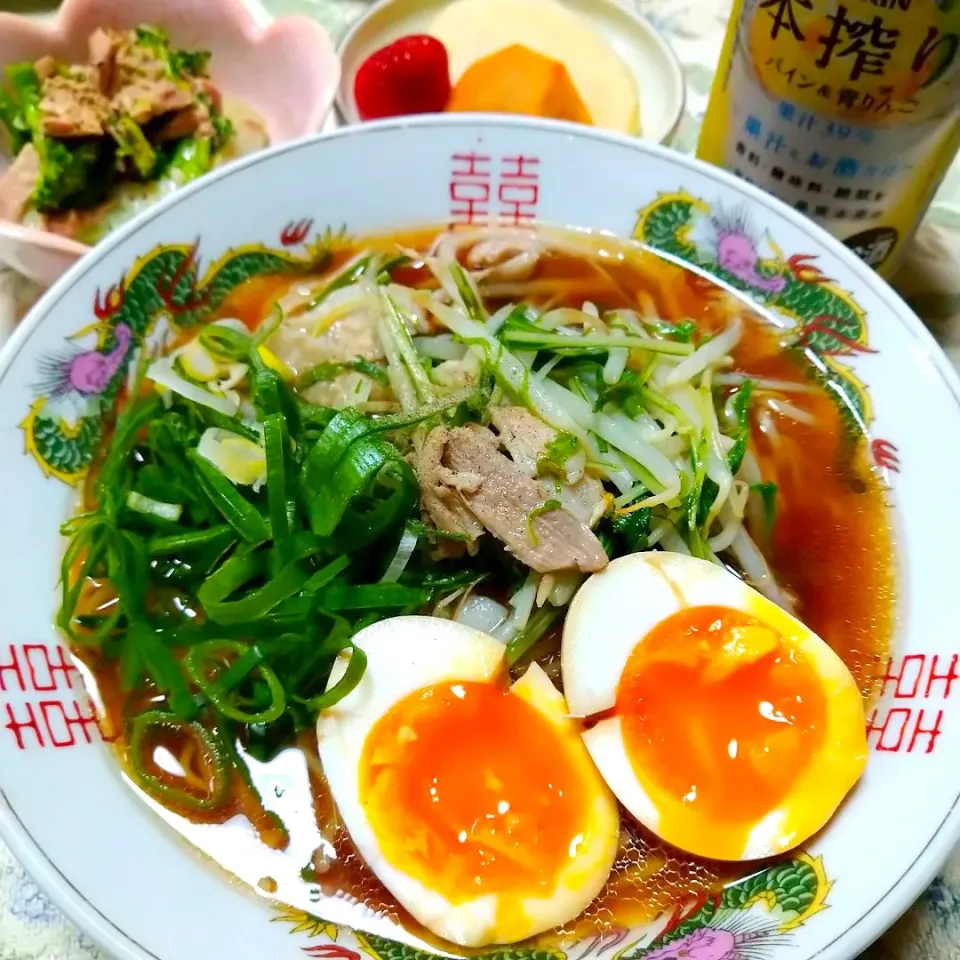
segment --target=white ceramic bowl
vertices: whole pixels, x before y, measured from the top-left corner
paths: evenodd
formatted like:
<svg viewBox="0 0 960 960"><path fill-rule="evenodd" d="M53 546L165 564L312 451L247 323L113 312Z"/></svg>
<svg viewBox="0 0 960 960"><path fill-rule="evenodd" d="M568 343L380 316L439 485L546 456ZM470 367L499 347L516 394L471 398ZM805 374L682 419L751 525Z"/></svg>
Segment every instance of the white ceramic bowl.
<svg viewBox="0 0 960 960"><path fill-rule="evenodd" d="M870 723L871 756L864 779L826 831L801 851L707 901L682 904L648 928L627 930L566 949L570 958L602 955L651 960L850 960L903 911L929 882L960 836L960 664L956 628L960 615L955 548L960 539L960 514L943 500L960 469L960 384L929 334L890 289L843 247L803 217L730 176L657 147L568 125L478 116L371 124L280 147L220 171L148 211L97 248L49 291L16 333L0 359L0 454L7 491L0 504L3 537L0 606L6 614L0 656L0 834L64 912L123 960L173 960L319 957L357 960L362 952L396 960L424 957L384 939L383 927L363 937L337 925L336 901L321 903L307 883L282 910L265 896L259 904L207 866L124 783L93 721L90 702L65 663L52 621L61 519L69 515L90 449L87 427L98 416L100 378L64 376L57 395L37 387L52 360L85 352L96 369L116 372L130 364L137 337L188 294L199 298L226 263L240 276L243 256L262 265L268 250L291 264L307 256L310 240L342 225L353 234L485 216L541 220L635 237L720 278L756 301L783 325L802 325L830 384L857 404L886 480L899 534L899 616L889 677ZM545 957L521 947L496 955L521 960ZM221 859L244 855L242 833ZM180 295L163 297L178 266Z"/></svg>

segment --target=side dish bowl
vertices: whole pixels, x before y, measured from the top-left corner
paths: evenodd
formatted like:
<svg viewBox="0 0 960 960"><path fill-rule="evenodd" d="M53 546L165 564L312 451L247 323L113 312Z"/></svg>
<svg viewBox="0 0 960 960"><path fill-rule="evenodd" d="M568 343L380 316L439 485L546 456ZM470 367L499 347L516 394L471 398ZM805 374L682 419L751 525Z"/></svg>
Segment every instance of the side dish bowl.
<svg viewBox="0 0 960 960"><path fill-rule="evenodd" d="M683 115L685 100L685 83L682 69L675 52L654 26L628 6L606 0L563 0L565 9L582 20L585 27L594 31L609 47L609 55L620 58L626 67L639 97L640 139L669 145L676 135ZM438 14L448 5L442 0L379 0L351 28L338 46L344 70L336 100L337 111L345 125L360 122L354 90L358 69L370 54L403 36L413 34L429 34ZM550 52L549 41L544 41L543 53Z"/></svg>
<svg viewBox="0 0 960 960"><path fill-rule="evenodd" d="M54 18L44 21L0 12L0 68L23 61L36 61L48 55L67 62L85 62L88 39L97 28L128 30L143 24L161 26L176 48L210 51L210 78L230 97L240 101L263 119L270 143L275 144L319 131L331 107L340 78L340 65L330 37L319 23L307 16L290 16L271 22L240 0L213 0L199 4L181 0L148 0L134 4L105 0L65 0ZM86 244L0 218L0 259L41 285L48 286L90 248ZM4 170L11 160L8 154L0 162Z"/></svg>
<svg viewBox="0 0 960 960"><path fill-rule="evenodd" d="M137 357L180 332L179 343L226 304L267 303L272 277L315 274L350 247L350 239L431 229L457 237L491 221L513 229L543 223L637 244L688 270L684 283L699 296L718 285L770 323L779 341L807 354L811 378L840 401L851 437L891 510L896 613L890 649L869 665L877 691L866 705L868 756L864 776L826 828L806 843L712 891L666 901L654 917L578 940L568 935L486 949L489 960L600 956L630 960L852 960L916 899L960 839L960 652L953 627L960 615L951 546L960 540L960 516L930 492L930 477L960 474L960 381L928 332L893 291L848 250L795 211L723 172L640 141L565 124L478 115L370 123L267 151L225 167L170 197L106 239L46 293L0 355L0 456L8 475L0 522L6 536L0 599L8 618L0 656L0 835L56 903L107 950L124 960L192 960L197 956L409 960L462 954L375 910L359 914L348 897L328 895L310 868L277 886L279 851L264 847L243 817L232 817L223 829L185 820L135 788L110 749L117 732L98 720L98 703L55 627L55 586L64 550L61 526L76 511L105 421L137 369ZM292 760L259 772L263 805L291 826L287 856L317 868L298 797L309 782L306 764ZM247 883L230 883L197 854L198 849ZM846 545L827 542L817 548L836 553ZM625 610L644 598L621 596ZM819 564L809 564L814 590Z"/></svg>

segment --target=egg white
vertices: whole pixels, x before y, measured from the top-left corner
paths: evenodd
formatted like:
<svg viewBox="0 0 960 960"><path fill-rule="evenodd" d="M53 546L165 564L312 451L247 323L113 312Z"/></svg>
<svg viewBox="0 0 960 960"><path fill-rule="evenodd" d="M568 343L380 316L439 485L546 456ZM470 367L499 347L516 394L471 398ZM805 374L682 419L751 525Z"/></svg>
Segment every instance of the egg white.
<svg viewBox="0 0 960 960"><path fill-rule="evenodd" d="M367 655L367 668L358 686L339 703L321 713L317 725L320 761L338 811L357 851L393 896L418 922L439 936L463 947L515 942L559 925L578 915L602 889L615 858L619 834L619 818L615 800L593 765L579 736L579 727L568 718L564 698L535 663L510 689L547 717L561 738L590 798L588 825L578 850L558 876L556 887L549 896L510 897L491 893L455 904L416 878L393 866L383 853L360 796L360 770L364 744L373 726L395 703L418 690L436 684L461 681L495 682L505 670L505 647L487 634L459 623L438 618L410 616L381 621L363 630L353 639ZM349 658L343 654L331 674L330 687L342 676Z"/></svg>
<svg viewBox="0 0 960 960"><path fill-rule="evenodd" d="M800 774L781 804L753 826L746 841L734 831L725 833L719 823L696 832L696 840L682 828L684 817L690 824L691 810L659 788L653 777L639 775L624 744L620 717L606 715L582 734L587 749L613 793L634 817L669 843L700 856L726 860L750 860L774 855L794 847L821 829L862 773L867 756L863 702L854 680L840 657L815 633L731 573L714 564L681 554L653 552L628 555L614 561L603 571L590 577L575 597L568 612L564 628L561 659L564 693L572 715L586 719L614 709L620 677L634 648L657 624L687 606L720 605L744 612L779 633L802 656L816 673L828 707L822 747Z"/></svg>

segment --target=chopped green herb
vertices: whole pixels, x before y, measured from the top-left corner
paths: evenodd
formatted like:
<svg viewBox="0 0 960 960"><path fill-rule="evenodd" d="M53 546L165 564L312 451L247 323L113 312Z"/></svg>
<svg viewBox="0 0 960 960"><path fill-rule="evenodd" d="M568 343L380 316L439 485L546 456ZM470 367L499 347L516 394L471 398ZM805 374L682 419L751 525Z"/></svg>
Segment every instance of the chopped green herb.
<svg viewBox="0 0 960 960"><path fill-rule="evenodd" d="M737 420L737 430L734 443L727 456L729 466L732 473L736 474L739 470L746 452L749 441L750 428L749 417L749 411L752 398L753 382L747 379L732 396L731 405Z"/></svg>
<svg viewBox="0 0 960 960"><path fill-rule="evenodd" d="M537 461L537 470L540 475L553 473L563 478L566 474L566 463L579 452L581 447L579 439L570 433L562 432L545 445L543 452Z"/></svg>
<svg viewBox="0 0 960 960"><path fill-rule="evenodd" d="M550 498L530 511L527 517L527 530L528 536L532 544L537 547L541 544L535 530L534 522L536 518L546 513L562 509L562 505L559 500L553 499Z"/></svg>
<svg viewBox="0 0 960 960"><path fill-rule="evenodd" d="M652 512L651 508L642 508L614 517L611 524L617 542L623 549L619 552L631 553L643 551L649 548L649 540Z"/></svg>
<svg viewBox="0 0 960 960"><path fill-rule="evenodd" d="M377 364L359 357L353 361L338 363L322 363L310 368L297 378L297 389L303 390L317 383L329 382L346 372L357 372L369 377L385 387L389 384L389 378L385 369Z"/></svg>
<svg viewBox="0 0 960 960"><path fill-rule="evenodd" d="M772 532L776 519L778 486L772 482L753 483L750 487L751 493L755 493L761 498L763 505L765 528L764 534L769 538Z"/></svg>

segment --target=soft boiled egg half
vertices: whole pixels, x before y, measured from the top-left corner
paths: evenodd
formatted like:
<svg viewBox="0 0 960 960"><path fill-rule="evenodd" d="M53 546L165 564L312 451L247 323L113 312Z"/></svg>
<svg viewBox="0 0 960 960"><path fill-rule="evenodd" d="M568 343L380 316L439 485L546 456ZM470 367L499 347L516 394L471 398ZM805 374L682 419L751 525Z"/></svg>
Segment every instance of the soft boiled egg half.
<svg viewBox="0 0 960 960"><path fill-rule="evenodd" d="M803 842L825 824L863 772L867 754L864 707L857 685L841 659L812 631L730 573L714 564L684 555L650 551L621 557L586 582L570 606L564 628L561 664L565 695L571 714L585 719L584 743L606 782L629 813L668 843L699 856L725 860L756 859L778 854Z"/></svg>
<svg viewBox="0 0 960 960"><path fill-rule="evenodd" d="M580 913L602 889L615 857L620 826L616 802L594 767L562 696L535 663L518 681L509 686L503 643L458 622L410 615L386 620L362 630L354 639L368 659L360 684L337 704L322 712L317 725L320 760L334 800L357 851L397 900L418 922L439 936L465 947L515 942L568 921ZM344 655L330 676L331 686L343 675L349 655Z"/></svg>

